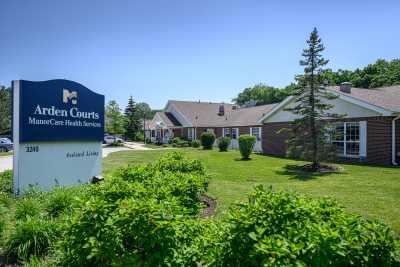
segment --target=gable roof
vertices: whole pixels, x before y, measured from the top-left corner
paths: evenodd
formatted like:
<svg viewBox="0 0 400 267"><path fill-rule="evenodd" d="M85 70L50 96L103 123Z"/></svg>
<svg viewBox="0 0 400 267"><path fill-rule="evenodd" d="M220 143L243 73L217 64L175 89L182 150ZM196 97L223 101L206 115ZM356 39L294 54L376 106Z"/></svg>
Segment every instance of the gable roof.
<svg viewBox="0 0 400 267"><path fill-rule="evenodd" d="M172 128L173 127L178 127L182 125L180 123L171 113L167 112L157 112L154 116L152 120L148 123L148 128L157 128L155 127L160 126L162 125L157 125L161 122L159 121L157 121L157 117L161 119L163 124L162 126Z"/></svg>
<svg viewBox="0 0 400 267"><path fill-rule="evenodd" d="M262 125L258 121L263 115L271 110L276 104L272 104L252 107L241 108L235 107L237 105L222 103L205 102L183 101L170 100L169 103L181 114L188 120L193 127L217 127L240 126ZM224 115L218 115L221 104L224 106Z"/></svg>
<svg viewBox="0 0 400 267"><path fill-rule="evenodd" d="M382 114L384 116L390 116L400 112L400 86L394 86L369 89L351 87L351 93L345 93L340 90L340 86L329 86L325 88L332 92L337 94L341 98L356 105L375 111ZM261 123L271 116L283 108L290 103L291 103L294 98L293 96L289 96L284 100L274 107L257 121Z"/></svg>
<svg viewBox="0 0 400 267"><path fill-rule="evenodd" d="M234 111L231 114L227 121L227 125L230 126L249 126L260 125L259 120L261 118L275 107L278 104L269 104L267 105L263 105L251 107L241 108Z"/></svg>
<svg viewBox="0 0 400 267"><path fill-rule="evenodd" d="M370 89L357 88L351 87L351 93L345 93L340 91L340 86L330 86L326 88L338 93L367 102L368 103L385 109L394 112L400 112L400 86L393 86Z"/></svg>
<svg viewBox="0 0 400 267"><path fill-rule="evenodd" d="M232 104L221 103L203 102L184 101L170 100L169 103L173 105L191 124L194 127L216 127L225 124L226 118L232 111L234 105ZM219 109L222 104L224 107L224 115L222 116L218 115Z"/></svg>

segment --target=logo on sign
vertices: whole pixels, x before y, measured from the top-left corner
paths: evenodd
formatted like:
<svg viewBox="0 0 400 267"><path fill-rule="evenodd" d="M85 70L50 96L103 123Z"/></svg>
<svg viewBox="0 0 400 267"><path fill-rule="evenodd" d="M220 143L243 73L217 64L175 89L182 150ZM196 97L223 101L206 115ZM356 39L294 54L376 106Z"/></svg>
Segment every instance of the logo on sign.
<svg viewBox="0 0 400 267"><path fill-rule="evenodd" d="M70 102L74 105L78 104L77 103L77 92L75 91L70 91L66 89L63 89L63 103L68 103Z"/></svg>

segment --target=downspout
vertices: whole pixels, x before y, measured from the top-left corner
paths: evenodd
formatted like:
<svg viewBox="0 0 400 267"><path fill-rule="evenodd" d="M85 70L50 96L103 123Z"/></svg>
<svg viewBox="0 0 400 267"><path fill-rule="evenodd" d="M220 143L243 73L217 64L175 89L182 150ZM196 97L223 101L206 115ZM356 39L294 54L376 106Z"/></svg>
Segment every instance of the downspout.
<svg viewBox="0 0 400 267"><path fill-rule="evenodd" d="M400 119L400 115L399 115L393 119L392 122L392 164L396 166L399 164L396 161L396 121Z"/></svg>

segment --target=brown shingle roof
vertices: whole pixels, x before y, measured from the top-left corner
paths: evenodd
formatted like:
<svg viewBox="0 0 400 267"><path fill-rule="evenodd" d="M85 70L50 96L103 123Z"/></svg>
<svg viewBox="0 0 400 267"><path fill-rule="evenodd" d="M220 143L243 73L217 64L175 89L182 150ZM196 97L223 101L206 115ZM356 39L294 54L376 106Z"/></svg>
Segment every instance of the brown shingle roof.
<svg viewBox="0 0 400 267"><path fill-rule="evenodd" d="M261 125L258 121L258 120L273 108L276 104L270 104L268 105L264 105L252 107L242 108L232 112L230 117L228 117L227 124L229 126L248 126Z"/></svg>
<svg viewBox="0 0 400 267"><path fill-rule="evenodd" d="M329 86L328 89L339 92L342 94L364 101L376 106L389 110L393 112L400 112L400 86L394 86L371 89L356 88L352 87L350 94L346 93L340 91L340 86Z"/></svg>
<svg viewBox="0 0 400 267"><path fill-rule="evenodd" d="M232 112L232 104L217 103L205 102L200 102L182 101L170 100L169 102L177 109L189 120L194 127L215 127L223 125L225 122L227 115ZM225 116L219 116L218 114L220 105L223 105L225 110Z"/></svg>
<svg viewBox="0 0 400 267"><path fill-rule="evenodd" d="M235 126L242 126L259 125L258 121L262 116L273 108L275 104L244 108L238 108L234 110L235 105L231 104L221 103L201 102L180 101L171 100L170 103L178 109L180 113L184 115L191 123L195 127L212 127ZM225 111L223 116L218 115L219 111L220 105L224 106Z"/></svg>

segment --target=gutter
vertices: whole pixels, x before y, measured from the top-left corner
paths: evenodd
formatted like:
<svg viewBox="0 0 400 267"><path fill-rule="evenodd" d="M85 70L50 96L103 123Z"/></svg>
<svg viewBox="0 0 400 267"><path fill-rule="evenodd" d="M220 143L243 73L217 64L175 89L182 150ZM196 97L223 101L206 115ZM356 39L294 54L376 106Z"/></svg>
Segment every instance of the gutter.
<svg viewBox="0 0 400 267"><path fill-rule="evenodd" d="M396 121L400 119L400 115L397 115L392 121L392 163L393 165L397 166L400 164L396 162Z"/></svg>

